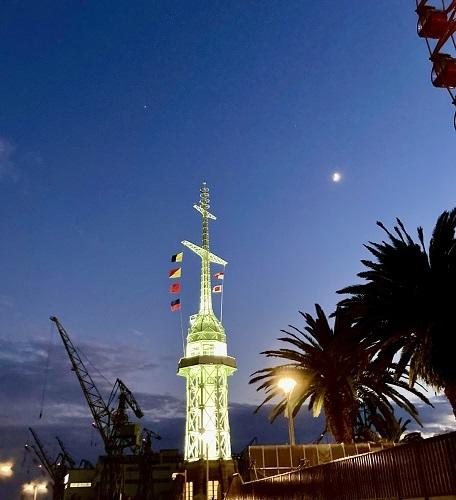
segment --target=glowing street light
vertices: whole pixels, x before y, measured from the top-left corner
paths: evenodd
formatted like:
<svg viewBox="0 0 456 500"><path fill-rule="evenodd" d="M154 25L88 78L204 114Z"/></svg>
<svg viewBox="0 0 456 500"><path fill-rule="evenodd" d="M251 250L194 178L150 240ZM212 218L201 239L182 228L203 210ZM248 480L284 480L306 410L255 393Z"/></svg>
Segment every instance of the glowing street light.
<svg viewBox="0 0 456 500"><path fill-rule="evenodd" d="M0 479L7 479L12 477L13 475L13 467L14 463L11 461L7 461L5 462L0 462Z"/></svg>
<svg viewBox="0 0 456 500"><path fill-rule="evenodd" d="M292 392L296 385L296 381L292 378L288 377L285 377L280 379L278 383L278 387L283 390L284 393L288 396Z"/></svg>
<svg viewBox="0 0 456 500"><path fill-rule="evenodd" d="M288 377L284 377L278 380L278 386L285 394L287 398L287 413L288 423L289 437L290 445L295 445L295 441L294 422L292 413L291 402L290 404L291 395L297 383L293 378Z"/></svg>
<svg viewBox="0 0 456 500"><path fill-rule="evenodd" d="M47 484L48 483L44 482L32 481L34 482L30 482L23 485L22 490L25 493L32 493L33 495L33 500L37 500L38 493L46 493L47 491Z"/></svg>

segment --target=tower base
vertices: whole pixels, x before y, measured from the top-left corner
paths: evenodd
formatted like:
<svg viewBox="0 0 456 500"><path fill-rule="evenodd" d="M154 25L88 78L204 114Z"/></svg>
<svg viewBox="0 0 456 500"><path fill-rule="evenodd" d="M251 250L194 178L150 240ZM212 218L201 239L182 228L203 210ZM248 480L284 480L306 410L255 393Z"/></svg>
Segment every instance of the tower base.
<svg viewBox="0 0 456 500"><path fill-rule="evenodd" d="M187 481L187 488L193 492L193 500L222 500L228 490L230 482L235 470L233 460L201 460L190 462L184 462L184 467L186 471ZM188 498L192 498L189 494Z"/></svg>

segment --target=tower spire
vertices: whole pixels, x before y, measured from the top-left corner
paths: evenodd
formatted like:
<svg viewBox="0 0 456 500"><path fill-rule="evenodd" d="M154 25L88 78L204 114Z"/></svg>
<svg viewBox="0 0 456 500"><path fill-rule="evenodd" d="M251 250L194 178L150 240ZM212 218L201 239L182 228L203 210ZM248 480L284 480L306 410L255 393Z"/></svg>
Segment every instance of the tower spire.
<svg viewBox="0 0 456 500"><path fill-rule="evenodd" d="M211 283L210 263L209 256L209 218L216 220L216 217L209 213L210 204L209 189L204 181L200 190L200 204L193 207L202 214L202 248L204 252L202 256L201 267L201 281L200 304L199 314L213 314L212 304Z"/></svg>
<svg viewBox="0 0 456 500"><path fill-rule="evenodd" d="M216 216L209 212L210 203L209 189L205 181L203 183L200 189L200 199L198 204L194 204L193 208L201 214L202 218L202 238L201 247L194 244L186 240L182 241L182 244L201 257L201 271L200 302L198 315L209 315L214 317L218 321L213 311L212 304L211 272L210 267L211 262L225 266L227 262L214 254L210 252L209 225L209 219L216 220Z"/></svg>

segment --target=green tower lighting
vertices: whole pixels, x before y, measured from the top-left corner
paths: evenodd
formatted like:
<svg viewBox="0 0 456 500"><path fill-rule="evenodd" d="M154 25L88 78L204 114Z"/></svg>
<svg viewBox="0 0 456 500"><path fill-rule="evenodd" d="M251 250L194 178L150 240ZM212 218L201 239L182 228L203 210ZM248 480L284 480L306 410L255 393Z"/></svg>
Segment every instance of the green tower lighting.
<svg viewBox="0 0 456 500"><path fill-rule="evenodd" d="M222 324L212 310L211 263L226 266L227 262L209 251L209 219L216 220L216 217L209 212L210 203L208 186L204 182L200 190L200 202L193 207L202 215L202 243L201 247L187 241L181 243L201 258L201 284L199 312L190 317L185 354L179 361L178 374L186 378L187 411L186 416L185 461L231 459L231 449L228 413L228 378L236 369L236 362L234 358L227 355L226 333Z"/></svg>

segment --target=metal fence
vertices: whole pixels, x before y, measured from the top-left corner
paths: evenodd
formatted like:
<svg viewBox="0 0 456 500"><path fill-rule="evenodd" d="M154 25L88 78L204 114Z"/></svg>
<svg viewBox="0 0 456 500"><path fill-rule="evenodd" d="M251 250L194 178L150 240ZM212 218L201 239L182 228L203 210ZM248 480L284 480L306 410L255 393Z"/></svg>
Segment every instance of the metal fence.
<svg viewBox="0 0 456 500"><path fill-rule="evenodd" d="M244 483L239 475L234 477L226 498L230 500L276 500L280 499L295 500L338 499L343 500L376 499L391 499L424 498L456 495L456 431L418 442L400 445L390 449L356 456L313 467L301 468L291 472Z"/></svg>
<svg viewBox="0 0 456 500"><path fill-rule="evenodd" d="M239 471L245 481L255 480L288 472L304 465L308 467L319 465L340 459L393 447L394 443L354 443L352 444L312 444L284 445L256 445L247 447L238 462Z"/></svg>

